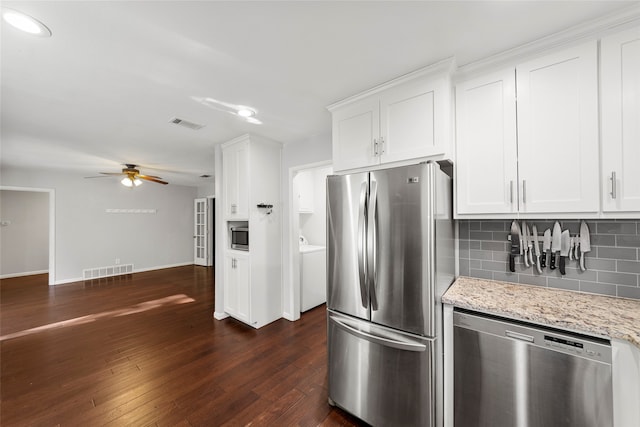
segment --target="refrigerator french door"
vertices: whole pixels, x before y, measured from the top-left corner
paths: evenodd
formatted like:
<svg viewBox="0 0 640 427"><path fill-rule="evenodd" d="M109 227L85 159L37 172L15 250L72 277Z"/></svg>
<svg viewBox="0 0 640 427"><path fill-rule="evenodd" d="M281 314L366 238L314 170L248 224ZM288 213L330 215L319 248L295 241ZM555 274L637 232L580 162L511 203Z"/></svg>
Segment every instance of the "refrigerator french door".
<svg viewBox="0 0 640 427"><path fill-rule="evenodd" d="M453 225L451 217L451 180L435 162L339 176L329 176L327 180L327 230L328 236L327 279L329 377L329 401L373 425L409 425L432 426L440 414L435 410L440 388L441 344L439 334L440 296L453 279ZM437 256L448 261L438 262Z"/></svg>

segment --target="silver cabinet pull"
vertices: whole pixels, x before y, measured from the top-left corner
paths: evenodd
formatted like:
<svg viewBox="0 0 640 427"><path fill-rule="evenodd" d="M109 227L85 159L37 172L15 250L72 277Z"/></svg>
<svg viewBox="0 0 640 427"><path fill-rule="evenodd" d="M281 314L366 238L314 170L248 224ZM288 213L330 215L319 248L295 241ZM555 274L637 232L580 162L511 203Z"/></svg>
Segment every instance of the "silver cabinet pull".
<svg viewBox="0 0 640 427"><path fill-rule="evenodd" d="M526 203L526 180L523 180L523 185L522 183L523 189L523 203Z"/></svg>
<svg viewBox="0 0 640 427"><path fill-rule="evenodd" d="M380 140L380 155L384 154L385 152L385 144L384 137L381 137Z"/></svg>
<svg viewBox="0 0 640 427"><path fill-rule="evenodd" d="M379 154L378 150L379 146L378 140L374 138L373 143L373 151L374 157L377 157Z"/></svg>
<svg viewBox="0 0 640 427"><path fill-rule="evenodd" d="M512 179L510 182L510 203L513 204L514 200L514 183Z"/></svg>
<svg viewBox="0 0 640 427"><path fill-rule="evenodd" d="M231 213L237 213L237 205L235 204L231 204Z"/></svg>
<svg viewBox="0 0 640 427"><path fill-rule="evenodd" d="M617 182L616 177L616 173L614 170L611 174L610 181L611 179L611 190L610 194L612 198L612 199L616 199L616 186Z"/></svg>

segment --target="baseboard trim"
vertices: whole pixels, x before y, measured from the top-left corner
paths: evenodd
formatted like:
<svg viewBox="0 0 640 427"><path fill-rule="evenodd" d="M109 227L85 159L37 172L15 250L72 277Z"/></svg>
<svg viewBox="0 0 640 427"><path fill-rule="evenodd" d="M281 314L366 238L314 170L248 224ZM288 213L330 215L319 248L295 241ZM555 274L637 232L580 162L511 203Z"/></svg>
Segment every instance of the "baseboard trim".
<svg viewBox="0 0 640 427"><path fill-rule="evenodd" d="M8 274L0 275L0 279L10 278L28 276L48 273L49 270L38 270L40 271L35 271L16 273L12 273Z"/></svg>
<svg viewBox="0 0 640 427"><path fill-rule="evenodd" d="M217 320L222 320L230 316L226 313L222 312L214 312L214 318Z"/></svg>
<svg viewBox="0 0 640 427"><path fill-rule="evenodd" d="M180 267L185 266L194 265L193 262L184 262L180 263L164 265L138 269L134 269L132 273L127 274L133 274L137 273L170 268ZM55 280L54 285L59 285L66 284L74 282L81 282L85 280L81 277L76 278ZM98 279L92 279L94 280L98 280ZM87 279L88 280L93 280L91 279Z"/></svg>

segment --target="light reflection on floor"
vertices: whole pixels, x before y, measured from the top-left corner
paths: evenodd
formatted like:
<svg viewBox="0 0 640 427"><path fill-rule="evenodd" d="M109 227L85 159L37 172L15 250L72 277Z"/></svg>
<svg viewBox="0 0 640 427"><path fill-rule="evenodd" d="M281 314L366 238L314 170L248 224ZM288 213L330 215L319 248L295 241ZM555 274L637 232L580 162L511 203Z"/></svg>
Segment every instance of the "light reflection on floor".
<svg viewBox="0 0 640 427"><path fill-rule="evenodd" d="M116 317L125 316L138 313L165 306L189 303L196 300L183 294L174 295L154 300L140 303L131 307L78 317L76 318L53 323L20 331L2 336L0 336L0 341L3 341L20 337L48 330L56 329L64 327L79 325L93 322L99 319L109 317Z"/></svg>

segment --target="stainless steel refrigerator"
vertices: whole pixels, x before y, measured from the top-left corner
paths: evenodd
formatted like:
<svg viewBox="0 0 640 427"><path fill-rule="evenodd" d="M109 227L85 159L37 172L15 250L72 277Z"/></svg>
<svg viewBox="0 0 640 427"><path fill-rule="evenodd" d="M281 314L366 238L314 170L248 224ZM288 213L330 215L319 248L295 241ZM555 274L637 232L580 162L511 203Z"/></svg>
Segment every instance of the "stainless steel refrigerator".
<svg viewBox="0 0 640 427"><path fill-rule="evenodd" d="M332 175L327 178L327 246L328 372L329 403L338 406L374 426L442 426L442 325L441 296L454 279L454 228L452 216L452 186L449 163L428 162L415 165L344 175Z"/></svg>

